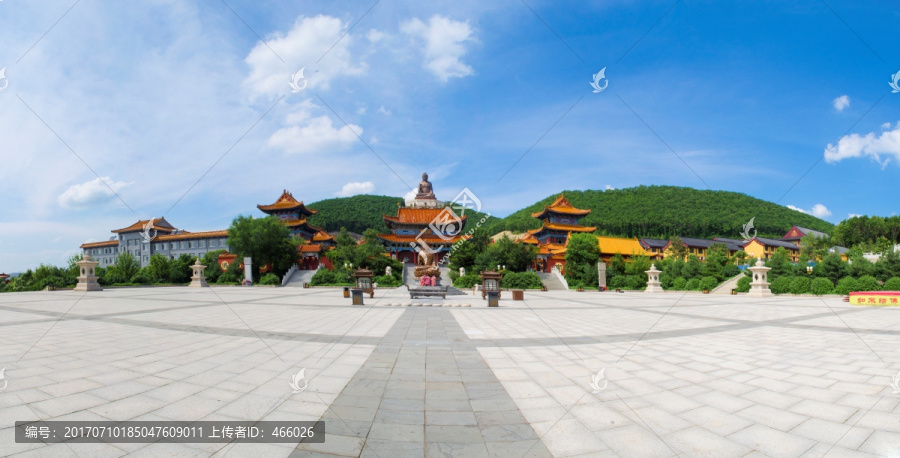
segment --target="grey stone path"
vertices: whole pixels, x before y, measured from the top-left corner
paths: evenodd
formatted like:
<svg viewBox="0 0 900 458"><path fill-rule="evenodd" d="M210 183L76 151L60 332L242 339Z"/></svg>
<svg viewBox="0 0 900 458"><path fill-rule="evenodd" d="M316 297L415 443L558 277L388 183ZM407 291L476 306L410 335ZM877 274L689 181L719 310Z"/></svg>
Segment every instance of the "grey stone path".
<svg viewBox="0 0 900 458"><path fill-rule="evenodd" d="M322 418L326 423L327 444L299 444L293 456L327 455L392 457L397 456L426 456L430 457L551 456L502 385L458 324L449 310L439 308L408 308L372 352L369 358L346 386Z"/></svg>

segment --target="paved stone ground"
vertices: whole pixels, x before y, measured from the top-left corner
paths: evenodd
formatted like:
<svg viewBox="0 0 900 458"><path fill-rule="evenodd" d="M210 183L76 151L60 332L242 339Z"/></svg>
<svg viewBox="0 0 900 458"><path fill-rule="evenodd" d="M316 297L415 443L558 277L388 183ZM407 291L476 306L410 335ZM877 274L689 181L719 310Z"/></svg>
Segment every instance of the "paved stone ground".
<svg viewBox="0 0 900 458"><path fill-rule="evenodd" d="M526 302L501 301L501 307L488 309L476 296L411 301L422 306L383 306L410 302L403 289L380 291L362 307L353 307L335 289L241 288L136 288L87 293L59 292L0 294L0 365L8 385L0 393L0 456L298 456L327 455L393 457L419 456L900 456L900 395L890 386L900 367L900 308L865 308L842 303L839 298L779 297L769 299L673 293L654 295L558 291L526 293ZM325 444L16 444L12 435L14 421L33 420L325 420L328 439ZM289 384L293 375L304 367L309 388L295 395ZM448 303L469 303L471 307L433 307Z"/></svg>

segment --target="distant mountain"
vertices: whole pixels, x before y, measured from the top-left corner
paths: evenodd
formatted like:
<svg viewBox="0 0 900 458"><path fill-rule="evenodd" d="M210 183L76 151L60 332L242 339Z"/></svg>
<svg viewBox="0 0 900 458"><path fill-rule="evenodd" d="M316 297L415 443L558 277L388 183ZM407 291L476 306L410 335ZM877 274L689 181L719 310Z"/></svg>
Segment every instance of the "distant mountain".
<svg viewBox="0 0 900 458"><path fill-rule="evenodd" d="M632 237L651 237L668 238L672 236L711 238L716 236L739 239L743 226L753 217L755 229L761 237L780 238L794 225L831 233L835 227L830 223L810 215L740 193L667 186L641 186L632 188L612 190L563 191L572 206L593 210L582 222L589 226L596 226L599 234ZM380 232L388 232L381 215L396 215L401 197L358 195L352 197L328 199L308 204L309 208L318 210L318 214L308 218L311 225L324 226L327 231L337 231L342 227L361 234L370 227ZM503 218L490 217L482 227L490 234L506 230L519 232L540 227L540 221L531 216L557 198L560 193L555 193L540 201ZM466 230L470 229L484 214L467 211L468 219Z"/></svg>
<svg viewBox="0 0 900 458"><path fill-rule="evenodd" d="M390 232L383 221L382 215L397 215L399 206L403 201L402 197L379 196L373 195L356 195L356 196L328 199L307 204L307 207L318 211L318 213L308 219L309 223L315 226L324 227L326 231L338 231L343 227L349 231L361 234L368 228L373 228L382 233ZM466 231L473 227L485 215L478 212L466 211L467 220ZM493 225L500 222L500 218L490 217L485 224Z"/></svg>
<svg viewBox="0 0 900 458"><path fill-rule="evenodd" d="M703 190L683 187L663 186L641 186L632 188L610 190L564 191L565 196L573 206L593 211L581 221L586 226L596 226L599 234L632 237L651 237L668 238L674 235L686 237L710 238L714 237L741 238L742 227L753 217L756 230L761 237L780 238L794 225L831 233L835 225L818 218L780 205L735 192ZM536 203L507 216L495 229L519 232L540 227L540 222L531 215L553 202L560 193L556 193Z"/></svg>

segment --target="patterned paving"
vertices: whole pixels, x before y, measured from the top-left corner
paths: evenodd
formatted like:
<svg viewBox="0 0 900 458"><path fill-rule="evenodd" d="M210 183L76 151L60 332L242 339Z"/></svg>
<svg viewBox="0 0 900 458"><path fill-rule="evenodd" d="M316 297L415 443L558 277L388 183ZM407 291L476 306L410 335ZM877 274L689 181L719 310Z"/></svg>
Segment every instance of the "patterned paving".
<svg viewBox="0 0 900 458"><path fill-rule="evenodd" d="M279 456L320 454L349 456L900 456L900 394L890 387L900 368L900 309L852 307L836 298L780 297L769 299L691 294L627 294L557 291L527 293L525 302L501 301L501 307L489 309L474 295L420 302L422 306L383 306L410 302L404 290L380 290L362 307L354 307L335 289L239 288L133 288L90 293L49 292L0 294L0 368L6 367L7 388L0 392L0 456ZM54 444L15 444L12 422L35 419L132 420L326 420L328 439L325 444ZM304 367L309 389L293 394L290 378ZM449 303L471 304L467 307L434 307ZM599 386L590 386L600 370Z"/></svg>

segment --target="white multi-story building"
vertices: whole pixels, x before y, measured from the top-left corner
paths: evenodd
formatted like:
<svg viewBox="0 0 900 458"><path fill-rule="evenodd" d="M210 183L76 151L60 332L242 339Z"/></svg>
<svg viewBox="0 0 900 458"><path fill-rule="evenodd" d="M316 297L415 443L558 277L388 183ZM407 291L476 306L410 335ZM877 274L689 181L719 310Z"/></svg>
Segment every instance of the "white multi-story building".
<svg viewBox="0 0 900 458"><path fill-rule="evenodd" d="M200 232L190 232L175 228L162 217L150 220L141 220L128 227L111 231L116 234L107 241L86 243L81 246L84 254L88 254L100 263L100 267L107 267L114 264L119 254L128 252L140 262L142 267L148 265L151 255L158 253L174 260L184 253L199 258L208 252L218 250L228 250L227 241L227 230Z"/></svg>

